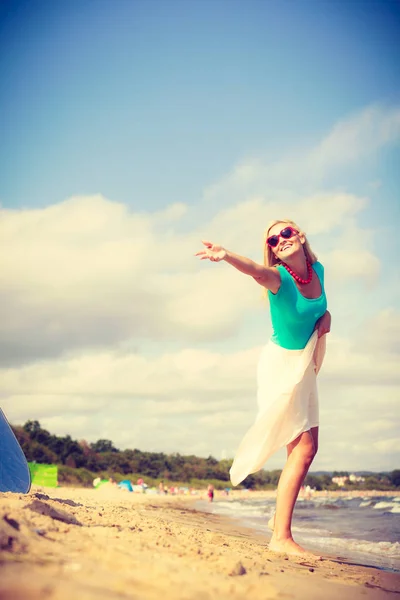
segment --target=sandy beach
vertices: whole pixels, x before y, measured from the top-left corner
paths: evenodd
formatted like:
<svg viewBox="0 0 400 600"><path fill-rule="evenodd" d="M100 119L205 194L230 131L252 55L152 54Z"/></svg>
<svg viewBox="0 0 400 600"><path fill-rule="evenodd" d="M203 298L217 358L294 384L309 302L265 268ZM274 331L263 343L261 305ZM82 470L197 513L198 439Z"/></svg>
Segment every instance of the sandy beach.
<svg viewBox="0 0 400 600"><path fill-rule="evenodd" d="M126 493L115 489L103 490L60 488L51 490L32 490L28 495L0 494L0 600L90 600L126 598L150 600L164 598L207 600L218 598L232 600L289 598L317 600L397 598L400 591L400 575L348 562L337 557L325 557L321 560L279 556L268 551L269 532L262 535L238 526L234 521L218 515L201 512L193 508L193 498Z"/></svg>

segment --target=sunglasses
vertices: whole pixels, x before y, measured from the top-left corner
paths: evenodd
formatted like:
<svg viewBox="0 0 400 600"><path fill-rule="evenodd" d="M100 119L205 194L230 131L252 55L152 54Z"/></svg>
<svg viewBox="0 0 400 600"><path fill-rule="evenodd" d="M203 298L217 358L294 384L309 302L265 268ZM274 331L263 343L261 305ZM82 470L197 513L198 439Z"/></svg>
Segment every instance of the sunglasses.
<svg viewBox="0 0 400 600"><path fill-rule="evenodd" d="M298 231L293 228L289 226L283 229L282 229L279 235L273 235L268 238L267 238L266 242L269 246L273 248L277 246L279 242L279 238L281 237L284 239L289 239L295 235L296 234L298 234Z"/></svg>

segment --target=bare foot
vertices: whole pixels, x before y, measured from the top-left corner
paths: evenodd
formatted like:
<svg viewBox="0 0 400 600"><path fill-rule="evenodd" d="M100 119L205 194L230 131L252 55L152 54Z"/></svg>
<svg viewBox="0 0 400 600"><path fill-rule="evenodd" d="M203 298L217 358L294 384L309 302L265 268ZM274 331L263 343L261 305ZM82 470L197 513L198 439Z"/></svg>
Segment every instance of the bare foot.
<svg viewBox="0 0 400 600"><path fill-rule="evenodd" d="M269 544L269 550L280 553L284 553L289 555L293 555L312 558L314 559L320 560L321 557L316 555L311 552L306 550L294 541L293 538L289 538L282 540L277 540L273 535Z"/></svg>

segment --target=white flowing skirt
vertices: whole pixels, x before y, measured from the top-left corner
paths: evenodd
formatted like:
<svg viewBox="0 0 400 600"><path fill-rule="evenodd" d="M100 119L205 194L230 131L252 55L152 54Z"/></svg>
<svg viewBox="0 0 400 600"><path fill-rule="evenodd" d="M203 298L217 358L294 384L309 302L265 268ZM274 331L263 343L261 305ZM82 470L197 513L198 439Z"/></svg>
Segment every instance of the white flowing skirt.
<svg viewBox="0 0 400 600"><path fill-rule="evenodd" d="M319 424L318 399L316 376L322 364L326 346L325 335L318 339L317 332L314 332L305 348L301 350L289 350L281 347L270 341L263 349L259 360L257 377L258 383L257 399L258 403L258 413L255 422L243 438L230 470L231 481L234 486L239 484L250 474L259 471L271 455L294 440L302 433Z"/></svg>

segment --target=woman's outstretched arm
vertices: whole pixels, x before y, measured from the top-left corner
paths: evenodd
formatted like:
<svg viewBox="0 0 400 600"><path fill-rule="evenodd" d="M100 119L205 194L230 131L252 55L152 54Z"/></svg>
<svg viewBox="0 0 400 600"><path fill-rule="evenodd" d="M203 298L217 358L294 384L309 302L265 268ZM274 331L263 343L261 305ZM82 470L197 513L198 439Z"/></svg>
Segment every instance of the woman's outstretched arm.
<svg viewBox="0 0 400 600"><path fill-rule="evenodd" d="M241 256L230 251L219 245L206 241L202 241L205 247L204 249L196 253L195 256L199 256L201 260L207 259L213 262L218 262L223 260L234 267L241 272L252 277L261 285L269 289L274 293L278 291L281 281L279 273L276 268L267 267L256 262L246 257Z"/></svg>

